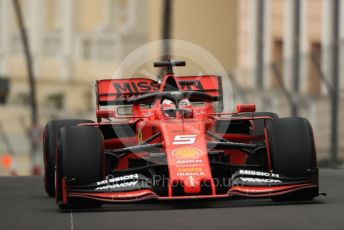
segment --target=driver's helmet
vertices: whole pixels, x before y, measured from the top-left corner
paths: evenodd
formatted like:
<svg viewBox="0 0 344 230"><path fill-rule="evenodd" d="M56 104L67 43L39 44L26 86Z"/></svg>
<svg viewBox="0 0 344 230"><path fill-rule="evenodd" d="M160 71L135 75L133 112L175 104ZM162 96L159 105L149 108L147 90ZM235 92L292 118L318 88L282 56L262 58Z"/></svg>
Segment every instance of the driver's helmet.
<svg viewBox="0 0 344 230"><path fill-rule="evenodd" d="M185 118L189 118L192 117L193 109L192 110L192 105L188 99L185 98L183 99L179 102L179 106L178 106L181 113Z"/></svg>
<svg viewBox="0 0 344 230"><path fill-rule="evenodd" d="M162 112L164 115L164 116L169 117L176 117L176 108L175 103L168 99L164 99L161 104L161 108Z"/></svg>

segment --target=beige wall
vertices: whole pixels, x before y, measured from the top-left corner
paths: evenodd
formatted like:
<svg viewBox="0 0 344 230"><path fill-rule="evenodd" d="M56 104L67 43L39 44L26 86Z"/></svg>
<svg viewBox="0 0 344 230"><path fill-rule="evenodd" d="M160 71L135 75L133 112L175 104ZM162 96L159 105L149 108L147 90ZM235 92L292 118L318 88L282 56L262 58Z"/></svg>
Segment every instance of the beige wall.
<svg viewBox="0 0 344 230"><path fill-rule="evenodd" d="M284 27L284 19L289 17L285 17L285 13L284 15L286 5L285 2L285 0L272 0L274 1L269 1L271 2L271 6L270 17L271 18L270 23L270 29L271 27L270 36L277 38L283 39Z"/></svg>
<svg viewBox="0 0 344 230"><path fill-rule="evenodd" d="M236 38L238 18L238 0L190 0L186 1L182 0L175 0L173 8L174 17L173 26L173 38L186 40L194 43L204 48L215 56L228 71L235 68L237 60L237 40Z"/></svg>
<svg viewBox="0 0 344 230"><path fill-rule="evenodd" d="M250 42L251 32L249 27L250 23L250 17L251 13L250 6L250 1L252 0L241 0L239 5L238 26L238 32L235 36L238 42L238 46L237 53L238 51L237 60L238 65L242 68L248 68L249 66L249 56Z"/></svg>
<svg viewBox="0 0 344 230"><path fill-rule="evenodd" d="M313 0L308 2L308 8L307 21L311 23L309 23L308 31L308 35L311 42L313 41L320 42L321 42L322 37L323 33L323 9L324 5L323 0Z"/></svg>
<svg viewBox="0 0 344 230"><path fill-rule="evenodd" d="M43 29L47 31L52 31L56 29L56 23L54 19L57 17L57 10L56 12L57 2L54 0L45 0L45 14L45 20Z"/></svg>
<svg viewBox="0 0 344 230"><path fill-rule="evenodd" d="M307 1L306 20L307 24L306 31L308 42L309 45L313 41L317 42L321 42L322 36L322 25L323 19L322 15L323 1L325 0L313 0ZM286 0L272 0L271 3L271 10L270 14L271 20L270 19L271 24L271 28L270 35L274 40L283 38L285 22L288 18L285 14Z"/></svg>
<svg viewBox="0 0 344 230"><path fill-rule="evenodd" d="M157 40L161 39L162 15L162 13L163 1L159 0L143 0L148 2L148 16L149 30L148 37L150 41Z"/></svg>
<svg viewBox="0 0 344 230"><path fill-rule="evenodd" d="M104 6L104 0L75 0L76 5L75 9L76 17L76 29L80 32L89 33L94 32L94 31L101 23L104 19L104 17L105 13L103 12Z"/></svg>

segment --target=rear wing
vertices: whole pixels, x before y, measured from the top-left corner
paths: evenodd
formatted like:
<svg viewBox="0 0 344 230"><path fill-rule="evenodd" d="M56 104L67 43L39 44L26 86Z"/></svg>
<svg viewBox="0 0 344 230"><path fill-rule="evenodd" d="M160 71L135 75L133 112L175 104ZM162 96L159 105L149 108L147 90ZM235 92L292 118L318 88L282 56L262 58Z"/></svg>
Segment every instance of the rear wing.
<svg viewBox="0 0 344 230"><path fill-rule="evenodd" d="M131 104L130 101L136 97L148 93L153 93L159 91L160 84L154 80L142 78L132 78L130 79L111 79L99 80L96 82L96 86L97 106L118 105L126 105ZM207 93L215 98L215 100L220 102L221 110L223 106L222 87L222 82L220 76L210 75L205 75L203 76L192 76L174 77L174 78L180 91L195 91Z"/></svg>

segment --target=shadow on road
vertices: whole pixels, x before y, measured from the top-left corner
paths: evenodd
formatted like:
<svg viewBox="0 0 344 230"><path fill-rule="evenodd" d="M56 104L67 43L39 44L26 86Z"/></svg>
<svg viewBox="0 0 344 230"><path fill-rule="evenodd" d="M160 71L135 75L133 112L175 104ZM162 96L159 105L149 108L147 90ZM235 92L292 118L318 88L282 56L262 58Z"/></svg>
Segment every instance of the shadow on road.
<svg viewBox="0 0 344 230"><path fill-rule="evenodd" d="M124 211L152 211L167 210L188 209L192 209L231 208L253 207L272 206L286 206L294 205L292 206L303 205L315 205L324 204L324 202L316 199L312 201L302 202L274 202L269 199L238 199L234 200L230 199L219 199L215 200L186 200L164 201L143 201L135 203L117 204L104 204L102 208L92 209L80 209L64 210L60 210L60 212L98 212L106 212L113 211L111 212Z"/></svg>

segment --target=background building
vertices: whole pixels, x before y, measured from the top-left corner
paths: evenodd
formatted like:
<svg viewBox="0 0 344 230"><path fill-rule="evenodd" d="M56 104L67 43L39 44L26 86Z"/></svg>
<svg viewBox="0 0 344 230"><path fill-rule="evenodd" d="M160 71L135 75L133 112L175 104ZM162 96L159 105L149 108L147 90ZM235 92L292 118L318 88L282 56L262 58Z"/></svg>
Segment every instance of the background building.
<svg viewBox="0 0 344 230"><path fill-rule="evenodd" d="M344 85L344 57L344 23L340 23L344 20L344 1L338 1L340 19L338 28L339 40L337 44L333 44L333 37L334 23L333 18L336 1L330 0L244 0L239 2L239 23L237 36L239 44L237 68L233 73L238 81L245 87L249 98L256 101L260 108L269 109L285 116L293 113L288 96L296 101L300 115L307 117L313 125L320 158L329 155L331 130L331 87L333 87L333 52L338 49L341 54L339 68L339 83L338 87L342 98L339 103L339 145L342 153L344 148L344 123L344 103L343 99ZM279 79L282 79L283 90Z"/></svg>
<svg viewBox="0 0 344 230"><path fill-rule="evenodd" d="M213 54L221 63L231 77L232 83L236 90L236 102L255 101L259 110L270 110L278 112L283 116L290 115L290 105L286 92L296 95L300 114L309 118L313 124L321 159L327 158L330 146L330 95L322 76L331 83L331 68L333 48L340 49L342 57L340 66L344 66L344 22L340 24L341 43L333 47L332 40L332 23L331 18L333 0L245 0L172 0L171 38L186 40L204 48ZM148 42L161 39L164 0L20 0L30 41L37 87L37 97L39 108L39 121L41 128L48 119L66 117L94 118L94 98L93 89L95 80L111 76L118 65L132 50ZM0 78L9 79L9 95L5 104L0 105L0 134L8 136L9 142L0 137L0 155L8 151L15 155L22 173L27 173L29 165L27 159L29 148L29 141L26 133L30 124L28 100L29 96L26 67L12 0L0 0ZM340 127L339 146L342 153L344 148L344 101L340 99ZM293 83L296 64L300 78L298 91L294 92ZM340 68L340 80L341 98L343 98L344 80L344 68ZM341 1L340 13L342 22L344 21L344 2ZM279 78L285 84L285 91L281 90ZM192 74L197 70L187 68L185 73ZM299 38L299 46L295 48L295 37ZM42 160L41 155L37 153L38 161Z"/></svg>

